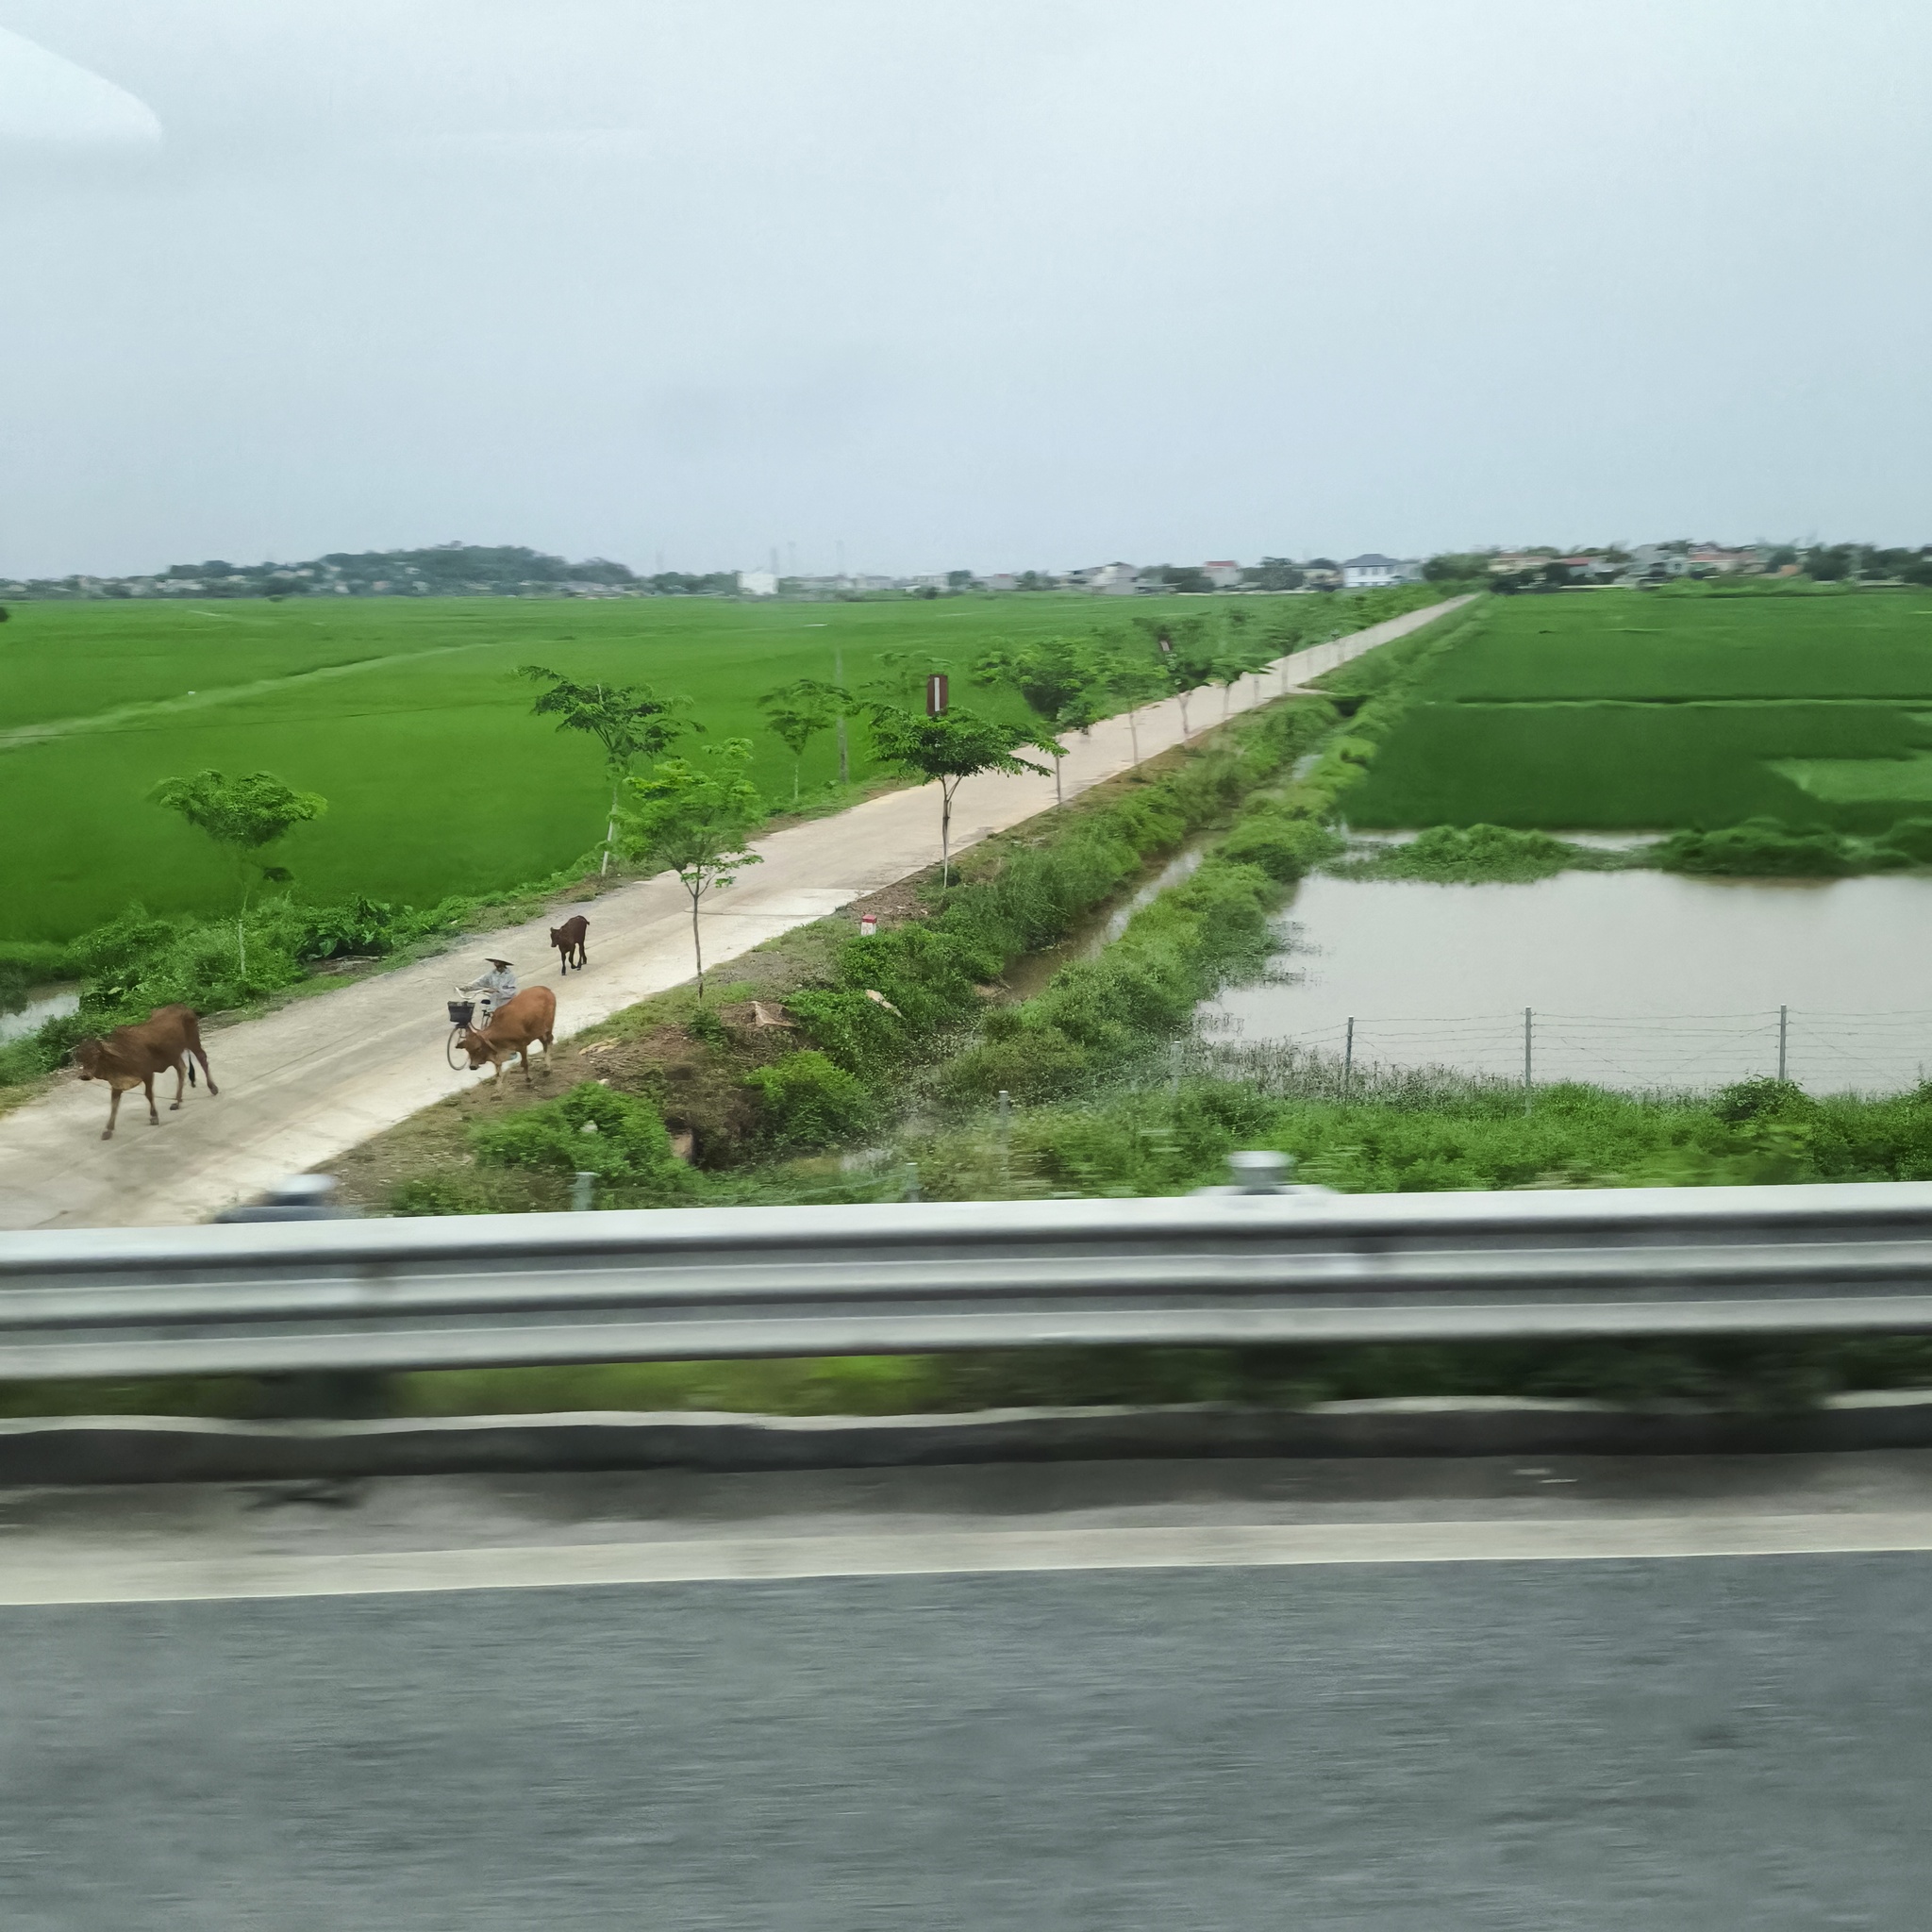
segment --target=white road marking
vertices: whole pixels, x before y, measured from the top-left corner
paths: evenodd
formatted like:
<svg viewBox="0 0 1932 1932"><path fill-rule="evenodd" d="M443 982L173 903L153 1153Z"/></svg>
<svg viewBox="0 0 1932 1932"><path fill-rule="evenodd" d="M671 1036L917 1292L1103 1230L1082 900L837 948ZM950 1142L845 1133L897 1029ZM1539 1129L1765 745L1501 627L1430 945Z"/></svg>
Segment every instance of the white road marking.
<svg viewBox="0 0 1932 1932"><path fill-rule="evenodd" d="M0 1581L0 1606L31 1606L346 1596L569 1587L1114 1570L1702 1558L1932 1552L1932 1512L1391 1523L942 1532L890 1535L806 1536L288 1556L217 1556L172 1559L58 1557L23 1563L18 1549Z"/></svg>

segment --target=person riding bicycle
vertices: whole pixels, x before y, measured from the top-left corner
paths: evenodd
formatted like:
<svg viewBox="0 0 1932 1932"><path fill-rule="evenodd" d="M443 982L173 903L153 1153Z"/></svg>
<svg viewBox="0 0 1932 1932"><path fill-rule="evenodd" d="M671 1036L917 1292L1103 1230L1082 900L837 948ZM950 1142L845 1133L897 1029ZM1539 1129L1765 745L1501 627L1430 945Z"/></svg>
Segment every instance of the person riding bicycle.
<svg viewBox="0 0 1932 1932"><path fill-rule="evenodd" d="M508 959L487 958L487 963L491 970L477 979L457 989L462 993L476 995L477 1011L472 1023L474 1030L480 1031L488 1024L492 1011L516 995L518 987L515 972Z"/></svg>

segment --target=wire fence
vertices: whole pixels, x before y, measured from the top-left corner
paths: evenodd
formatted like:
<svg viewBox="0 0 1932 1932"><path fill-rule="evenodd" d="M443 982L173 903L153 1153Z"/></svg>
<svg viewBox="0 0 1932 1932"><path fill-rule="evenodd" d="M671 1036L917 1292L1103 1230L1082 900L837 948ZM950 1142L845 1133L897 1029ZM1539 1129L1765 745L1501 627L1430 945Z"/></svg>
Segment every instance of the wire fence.
<svg viewBox="0 0 1932 1932"><path fill-rule="evenodd" d="M1229 1029L1210 1029L1191 1050L1199 1064L1274 1089L1364 1096L1407 1086L1461 1081L1517 1085L1529 1096L1541 1086L1574 1082L1636 1091L1700 1092L1757 1077L1785 1078L1814 1093L1903 1091L1923 1083L1932 1063L1932 1009L1852 1013L1781 1007L1754 1012L1680 1015L1572 1014L1524 1008L1506 1013L1438 1017L1357 1016L1278 1039L1247 1042Z"/></svg>

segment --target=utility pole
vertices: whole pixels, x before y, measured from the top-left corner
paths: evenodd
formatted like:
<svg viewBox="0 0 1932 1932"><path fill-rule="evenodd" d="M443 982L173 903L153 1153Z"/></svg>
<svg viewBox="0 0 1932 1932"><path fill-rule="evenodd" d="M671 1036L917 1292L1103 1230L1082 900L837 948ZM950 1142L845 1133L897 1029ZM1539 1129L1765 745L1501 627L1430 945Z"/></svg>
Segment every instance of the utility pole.
<svg viewBox="0 0 1932 1932"><path fill-rule="evenodd" d="M834 651L833 681L840 691L839 708L835 725L839 780L841 787L849 784L849 759L846 718L843 708L842 649L835 644Z"/></svg>

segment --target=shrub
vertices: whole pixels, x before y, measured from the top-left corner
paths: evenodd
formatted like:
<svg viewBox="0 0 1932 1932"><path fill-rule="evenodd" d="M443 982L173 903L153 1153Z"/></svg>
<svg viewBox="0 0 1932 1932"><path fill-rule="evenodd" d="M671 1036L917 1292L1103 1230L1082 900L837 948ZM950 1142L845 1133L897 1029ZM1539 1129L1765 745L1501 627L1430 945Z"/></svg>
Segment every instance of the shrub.
<svg viewBox="0 0 1932 1932"><path fill-rule="evenodd" d="M1911 818L1899 822L1885 833L1879 843L1879 852L1892 851L1912 864L1932 864L1932 819Z"/></svg>
<svg viewBox="0 0 1932 1932"><path fill-rule="evenodd" d="M481 1164L563 1174L590 1172L608 1181L632 1183L666 1196L678 1196L690 1191L690 1174L672 1153L669 1134L658 1112L646 1101L586 1081L558 1098L471 1128L470 1141Z"/></svg>
<svg viewBox="0 0 1932 1932"><path fill-rule="evenodd" d="M1830 832L1797 833L1773 818L1752 818L1738 825L1708 832L1686 831L1671 835L1655 848L1654 862L1664 870L1691 875L1840 877L1857 869L1857 859L1842 839Z"/></svg>
<svg viewBox="0 0 1932 1932"><path fill-rule="evenodd" d="M870 1114L866 1091L859 1080L819 1051L807 1050L789 1055L771 1065L754 1070L746 1080L763 1095L765 1136L774 1147L809 1151L861 1133Z"/></svg>
<svg viewBox="0 0 1932 1932"><path fill-rule="evenodd" d="M787 996L786 1008L804 1024L816 1042L838 1066L865 1077L881 1076L903 1058L909 1036L904 1022L866 996L863 991L841 987L806 990Z"/></svg>
<svg viewBox="0 0 1932 1932"><path fill-rule="evenodd" d="M485 1186L469 1175L434 1174L405 1180L392 1191L390 1200L391 1210L395 1216L410 1218L490 1213L498 1206Z"/></svg>
<svg viewBox="0 0 1932 1932"><path fill-rule="evenodd" d="M1489 824L1428 827L1408 842L1386 848L1350 871L1354 876L1423 880L1441 883L1524 882L1548 877L1567 868L1583 866L1606 869L1624 863L1624 856L1579 847L1539 831L1523 831Z"/></svg>
<svg viewBox="0 0 1932 1932"><path fill-rule="evenodd" d="M1257 811L1244 818L1218 848L1219 856L1233 862L1258 867L1278 883L1287 883L1299 878L1345 849L1345 841L1319 821L1276 810Z"/></svg>

